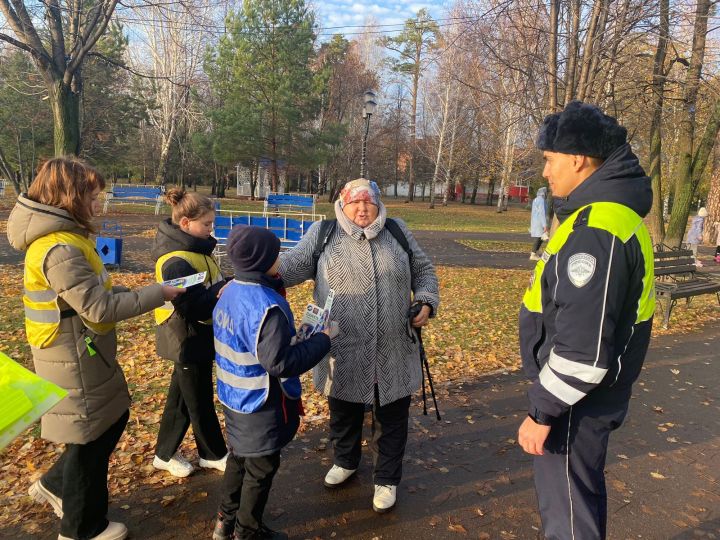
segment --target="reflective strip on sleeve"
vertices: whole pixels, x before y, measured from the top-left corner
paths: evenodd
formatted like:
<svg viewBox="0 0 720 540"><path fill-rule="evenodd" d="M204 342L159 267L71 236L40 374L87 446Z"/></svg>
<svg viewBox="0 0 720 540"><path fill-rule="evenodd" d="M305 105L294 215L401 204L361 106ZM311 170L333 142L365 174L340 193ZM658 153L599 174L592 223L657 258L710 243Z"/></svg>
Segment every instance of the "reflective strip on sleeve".
<svg viewBox="0 0 720 540"><path fill-rule="evenodd" d="M258 362L254 355L248 352L239 352L234 350L226 344L215 338L214 341L214 345L216 353L234 363L235 364L245 366L249 366L258 364Z"/></svg>
<svg viewBox="0 0 720 540"><path fill-rule="evenodd" d="M547 363L540 372L539 379L542 386L553 395L568 405L573 405L581 399L585 397L586 394L574 388L563 381L554 373Z"/></svg>
<svg viewBox="0 0 720 540"><path fill-rule="evenodd" d="M553 348L550 353L548 364L555 372L574 377L587 383L598 384L603 380L608 370L583 363L572 361L556 354Z"/></svg>
<svg viewBox="0 0 720 540"><path fill-rule="evenodd" d="M238 389L251 390L262 390L266 388L267 384L267 374L256 377L239 377L228 372L216 365L216 371L217 379L228 385Z"/></svg>
<svg viewBox="0 0 720 540"><path fill-rule="evenodd" d="M57 298L57 294L54 290L50 289L40 290L35 291L29 290L26 287L24 290L24 295L32 302L49 302L54 300Z"/></svg>
<svg viewBox="0 0 720 540"><path fill-rule="evenodd" d="M59 311L55 309L47 310L39 310L31 308L25 306L25 317L29 320L34 322L43 323L59 323L61 319L61 316Z"/></svg>

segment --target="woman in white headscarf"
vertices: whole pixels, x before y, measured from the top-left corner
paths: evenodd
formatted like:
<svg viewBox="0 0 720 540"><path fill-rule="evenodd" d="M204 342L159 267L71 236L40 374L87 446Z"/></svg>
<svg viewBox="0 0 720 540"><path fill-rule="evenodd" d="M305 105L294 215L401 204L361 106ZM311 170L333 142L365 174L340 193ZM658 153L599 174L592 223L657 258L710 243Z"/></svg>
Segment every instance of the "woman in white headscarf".
<svg viewBox="0 0 720 540"><path fill-rule="evenodd" d="M373 433L370 447L373 453L375 493L372 506L378 513L390 510L395 504L407 437L409 409L412 394L421 386L421 371L418 342L411 328L423 326L436 314L439 302L438 281L431 263L402 220L388 218L376 184L362 178L346 184L335 204L336 220L314 224L295 248L281 255L280 273L286 286L290 287L311 279L315 281L314 298L317 305L324 305L329 289L334 290L331 318L339 323L339 335L333 342L330 355L313 370L315 387L329 398L330 427L334 450L334 464L325 477L325 485L330 488L338 487L354 474L360 463L363 419L366 405L373 407ZM411 320L407 315L412 305L416 313Z"/></svg>

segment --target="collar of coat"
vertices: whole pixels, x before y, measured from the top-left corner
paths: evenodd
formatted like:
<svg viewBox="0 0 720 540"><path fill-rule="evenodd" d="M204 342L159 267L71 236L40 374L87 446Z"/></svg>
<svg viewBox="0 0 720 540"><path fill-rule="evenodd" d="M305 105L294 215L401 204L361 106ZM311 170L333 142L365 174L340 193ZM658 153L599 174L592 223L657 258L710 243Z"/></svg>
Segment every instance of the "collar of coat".
<svg viewBox="0 0 720 540"><path fill-rule="evenodd" d="M381 201L378 206L379 210L378 217L368 227L364 228L357 225L345 215L338 199L335 203L335 213L338 223L344 231L347 234L356 240L360 240L363 236L369 240L373 239L381 232L385 225L387 214L386 208Z"/></svg>

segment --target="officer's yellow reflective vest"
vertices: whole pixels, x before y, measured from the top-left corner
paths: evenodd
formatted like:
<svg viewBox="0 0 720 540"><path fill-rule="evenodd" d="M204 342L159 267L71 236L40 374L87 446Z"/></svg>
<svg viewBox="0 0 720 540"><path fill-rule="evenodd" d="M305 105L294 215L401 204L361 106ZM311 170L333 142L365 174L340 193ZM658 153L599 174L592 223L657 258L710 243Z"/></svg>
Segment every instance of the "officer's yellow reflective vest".
<svg viewBox="0 0 720 540"><path fill-rule="evenodd" d="M50 286L44 272L44 262L50 250L59 245L73 246L81 251L99 280L106 290L112 290L112 282L92 242L80 234L68 232L53 232L37 239L28 248L25 259L23 304L25 311L25 323L27 338L31 346L37 348L46 348L52 345L58 334L62 315L58 303L58 295ZM116 323L93 323L80 316L83 324L95 333L103 335L114 329Z"/></svg>
<svg viewBox="0 0 720 540"><path fill-rule="evenodd" d="M589 205L583 206L567 218L557 229L544 250L543 256L536 266L531 281L531 285L526 291L523 298L523 305L531 312L542 313L542 277L546 264L550 258L561 250L573 231L577 216L588 206L593 207L586 226L604 230L615 236L624 243L630 240L633 236L637 237L644 259L645 272L643 278L643 290L638 304L636 324L649 320L653 316L655 309L654 270L654 257L651 237L640 216L628 207L617 203L603 202L596 202Z"/></svg>
<svg viewBox="0 0 720 540"><path fill-rule="evenodd" d="M156 263L156 279L159 284L165 281L162 274L162 267L168 259L175 257L181 258L190 264L197 273L203 272L207 272L203 284L205 288L209 288L224 279L218 264L215 259L211 256L188 251L174 251L161 256ZM156 324L161 324L171 317L175 309L172 303L168 301L161 307L154 310ZM206 321L200 321L204 324L212 324L212 317Z"/></svg>

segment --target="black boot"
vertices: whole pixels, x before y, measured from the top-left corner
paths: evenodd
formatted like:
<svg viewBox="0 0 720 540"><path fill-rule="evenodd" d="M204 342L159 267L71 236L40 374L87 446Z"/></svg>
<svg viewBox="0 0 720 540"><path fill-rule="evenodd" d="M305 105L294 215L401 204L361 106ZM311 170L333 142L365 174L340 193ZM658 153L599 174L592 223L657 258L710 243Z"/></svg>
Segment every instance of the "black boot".
<svg viewBox="0 0 720 540"><path fill-rule="evenodd" d="M281 531L275 531L262 524L257 530L251 530L246 528L236 529L232 540L288 540L288 535Z"/></svg>
<svg viewBox="0 0 720 540"><path fill-rule="evenodd" d="M226 518L222 513L218 513L212 539L215 540L230 540L233 538L233 534L235 527L235 519Z"/></svg>

